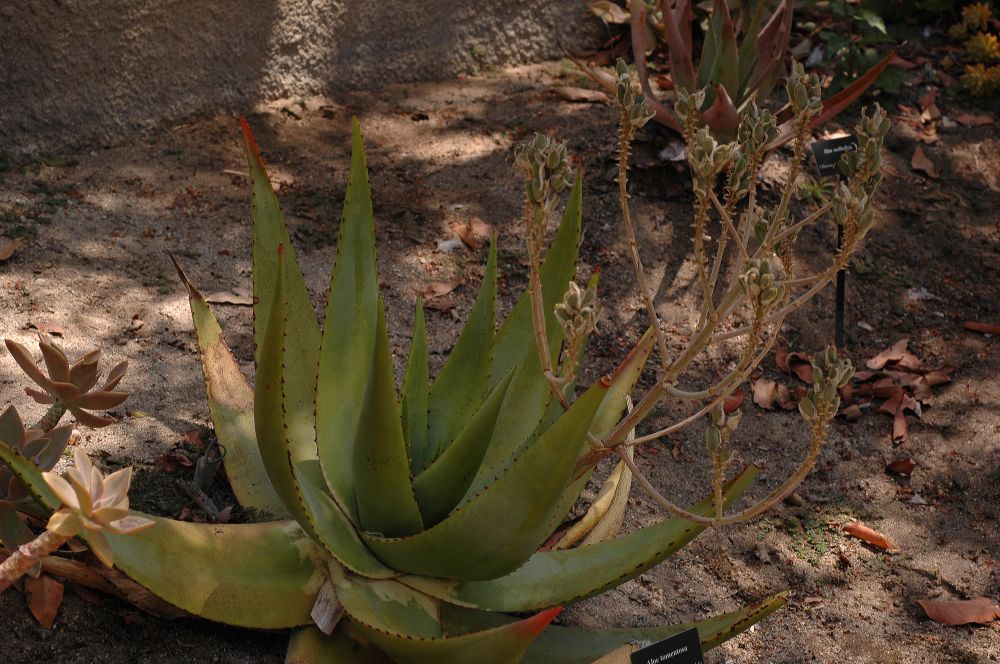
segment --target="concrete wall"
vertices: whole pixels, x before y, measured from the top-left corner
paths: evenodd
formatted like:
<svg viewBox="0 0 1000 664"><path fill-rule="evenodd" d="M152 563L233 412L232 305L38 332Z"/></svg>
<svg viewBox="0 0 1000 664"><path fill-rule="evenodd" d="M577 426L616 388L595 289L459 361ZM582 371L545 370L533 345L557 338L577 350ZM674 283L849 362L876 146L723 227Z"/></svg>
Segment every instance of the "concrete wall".
<svg viewBox="0 0 1000 664"><path fill-rule="evenodd" d="M384 83L447 77L477 68L559 56L557 40L578 45L582 34L593 35L594 25L582 0L194 0L0 0L0 150L22 155L39 151L54 152L86 145L115 143L144 130L201 113L231 109L247 110L254 102L301 94L334 93L348 87L376 88Z"/></svg>

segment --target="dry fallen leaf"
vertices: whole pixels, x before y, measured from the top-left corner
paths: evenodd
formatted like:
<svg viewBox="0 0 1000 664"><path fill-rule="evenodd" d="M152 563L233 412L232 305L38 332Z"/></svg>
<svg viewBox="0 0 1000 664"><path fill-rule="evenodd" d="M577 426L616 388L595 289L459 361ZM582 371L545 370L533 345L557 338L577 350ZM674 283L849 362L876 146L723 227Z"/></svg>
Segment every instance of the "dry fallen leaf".
<svg viewBox="0 0 1000 664"><path fill-rule="evenodd" d="M882 369L888 363L894 361L898 361L902 359L906 351L908 339L902 339L894 344L890 349L884 351L867 361L866 365L869 369L876 370Z"/></svg>
<svg viewBox="0 0 1000 664"><path fill-rule="evenodd" d="M973 115L965 113L961 113L953 117L959 123L968 126L973 126L990 125L995 123L995 120L992 116L984 114L978 115Z"/></svg>
<svg viewBox="0 0 1000 664"><path fill-rule="evenodd" d="M744 391L742 386L739 386L731 395L724 400L723 407L724 412L731 413L739 409L744 400Z"/></svg>
<svg viewBox="0 0 1000 664"><path fill-rule="evenodd" d="M478 250L490 241L493 234L493 227L487 223L478 218L473 217L467 223L453 225L452 228L465 245L474 250Z"/></svg>
<svg viewBox="0 0 1000 664"><path fill-rule="evenodd" d="M458 287L461 283L461 279L455 279L446 282L442 281L438 281L432 282L425 287L421 294L424 298L428 299L439 298L450 293Z"/></svg>
<svg viewBox="0 0 1000 664"><path fill-rule="evenodd" d="M552 93L567 101L578 103L597 103L610 104L610 99L607 94L601 91L585 88L566 86L558 86L550 89Z"/></svg>
<svg viewBox="0 0 1000 664"><path fill-rule="evenodd" d="M809 355L804 353L790 352L786 349L782 348L778 348L775 352L775 362L778 369L787 373L797 375L801 381L812 384L813 380L813 372Z"/></svg>
<svg viewBox="0 0 1000 664"><path fill-rule="evenodd" d="M919 406L916 400L905 392L901 387L893 386L890 389L890 395L880 407L880 411L893 415L893 442L898 445L906 441L908 434L908 427L904 411L910 410L918 413Z"/></svg>
<svg viewBox="0 0 1000 664"><path fill-rule="evenodd" d="M923 173L932 178L938 178L938 173L935 165L926 155L921 145L917 145L915 152L911 160L911 167L915 170Z"/></svg>
<svg viewBox="0 0 1000 664"><path fill-rule="evenodd" d="M10 259L16 251L21 245L21 238L15 238L11 239L7 238L0 238L0 262Z"/></svg>
<svg viewBox="0 0 1000 664"><path fill-rule="evenodd" d="M975 599L960 601L917 600L929 618L939 623L951 625L962 625L972 623L987 624L1000 617L1000 607L987 597L980 597Z"/></svg>
<svg viewBox="0 0 1000 664"><path fill-rule="evenodd" d="M629 22L631 16L629 12L621 6L609 0L598 0L588 5L589 11L607 23L618 24L624 24Z"/></svg>
<svg viewBox="0 0 1000 664"><path fill-rule="evenodd" d="M889 552L898 552L900 549L883 534L870 528L859 522L852 522L844 525L844 531L848 534L861 540L871 545Z"/></svg>
<svg viewBox="0 0 1000 664"><path fill-rule="evenodd" d="M205 299L208 303L219 304L226 304L242 306L249 306L253 305L253 295L250 289L243 287L234 287L231 291L225 292L218 292L208 295Z"/></svg>
<svg viewBox="0 0 1000 664"><path fill-rule="evenodd" d="M968 330L985 334L1000 334L1000 325L970 321L963 322L963 328Z"/></svg>
<svg viewBox="0 0 1000 664"><path fill-rule="evenodd" d="M46 334L57 337L62 337L65 333L65 328L57 324L42 322L33 322L29 321L27 325L27 329L33 329L44 334Z"/></svg>
<svg viewBox="0 0 1000 664"><path fill-rule="evenodd" d="M64 591L63 584L44 574L37 578L25 577L25 588L29 609L41 626L46 629L51 629L63 599Z"/></svg>
<svg viewBox="0 0 1000 664"><path fill-rule="evenodd" d="M911 475L916 465L915 461L910 458L899 458L887 464L885 471L887 474L907 477Z"/></svg>
<svg viewBox="0 0 1000 664"><path fill-rule="evenodd" d="M774 380L760 378L752 384L754 403L760 407L769 410L773 410L777 388L777 384Z"/></svg>
<svg viewBox="0 0 1000 664"><path fill-rule="evenodd" d="M937 96L939 92L939 88L933 87L918 98L918 104L922 110L926 110L935 104Z"/></svg>

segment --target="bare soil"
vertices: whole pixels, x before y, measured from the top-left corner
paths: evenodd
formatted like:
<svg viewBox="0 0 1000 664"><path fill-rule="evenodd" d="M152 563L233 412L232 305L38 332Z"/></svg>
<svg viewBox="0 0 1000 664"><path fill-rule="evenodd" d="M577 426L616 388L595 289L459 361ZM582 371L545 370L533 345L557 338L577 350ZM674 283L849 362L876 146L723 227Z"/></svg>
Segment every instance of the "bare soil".
<svg viewBox="0 0 1000 664"><path fill-rule="evenodd" d="M676 556L638 578L564 612L563 622L591 626L645 625L692 620L737 608L774 592L791 589L791 602L772 617L706 656L709 663L892 662L988 662L1000 657L1000 624L951 628L927 620L916 599L1000 598L1000 414L996 338L962 330L962 321L1000 322L1000 159L996 125L954 129L924 148L940 173L931 180L909 167L918 139L900 124L889 138L879 226L871 233L848 282L848 353L858 365L903 337L926 365L952 365L954 382L936 390L937 402L910 420L909 441L894 449L890 417L867 408L858 422L836 422L817 468L797 491L800 498L747 525L705 533ZM198 512L154 461L192 430L210 428L186 297L167 256L171 251L206 294L250 285L249 197L237 120L229 115L201 118L125 145L36 161L0 174L0 234L23 236L24 244L0 268L1 334L30 345L39 326L60 326L60 342L74 355L100 345L109 363L127 359L132 364L124 385L133 395L115 414L119 423L97 431L81 428L75 442L108 467L136 466L133 506L168 516ZM505 312L527 283L520 229L521 187L512 167L512 146L539 131L566 139L585 172L585 208L581 279L600 266L604 318L583 371L587 382L612 368L640 336L644 320L620 226L614 173L614 110L606 105L563 102L546 91L553 82L579 84L552 63L444 82L274 103L248 114L275 181L310 288L321 309L348 170L350 116L359 116L365 132L374 193L379 264L397 362L406 355L415 297L432 283L460 279L451 310L428 312L432 360L439 367L473 301L486 251L438 248L458 224L480 219L499 231L502 305ZM0 595L0 651L5 662L281 662L288 633L251 632L191 619L163 620L70 585L53 629L39 628L17 591ZM690 189L686 171L656 157L670 136L654 128L643 136L634 158L633 205L659 308L675 346L683 344L698 302L690 248ZM738 445L741 462L756 462L764 471L752 494L761 496L797 464L806 442L798 415L760 410L747 397ZM682 502L693 501L707 490L701 429L694 427L649 446L638 461L660 490ZM833 340L832 290L796 313L783 331L783 346L812 353ZM252 375L252 332L250 307L218 305L218 313L236 355ZM28 419L41 414L20 392L26 382L9 356L0 357L0 403L15 403ZM893 556L846 537L840 528L857 518L894 539L902 551ZM835 239L823 224L802 234L803 261L815 267L826 261ZM688 378L692 385L706 385L734 357L735 347L724 347L703 359ZM633 530L663 516L636 487L625 527ZM773 155L764 178L765 200L772 200L790 153ZM888 460L908 456L918 463L910 480L885 474ZM668 403L638 433L669 424L687 411ZM946 115L963 111L957 101L938 101ZM224 507L234 502L223 485L214 496ZM771 357L761 366L765 374L778 377ZM233 520L250 518L236 507Z"/></svg>

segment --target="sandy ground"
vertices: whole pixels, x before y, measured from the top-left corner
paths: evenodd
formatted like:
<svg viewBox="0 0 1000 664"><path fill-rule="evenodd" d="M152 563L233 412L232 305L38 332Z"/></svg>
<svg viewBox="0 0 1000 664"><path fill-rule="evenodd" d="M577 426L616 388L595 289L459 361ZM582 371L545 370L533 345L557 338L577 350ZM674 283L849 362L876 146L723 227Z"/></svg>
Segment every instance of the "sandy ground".
<svg viewBox="0 0 1000 664"><path fill-rule="evenodd" d="M1000 598L998 509L1000 460L996 339L962 330L963 320L1000 321L997 293L1000 259L1000 143L994 126L955 129L924 150L939 166L938 180L911 171L915 139L901 126L890 136L880 221L860 254L849 286L848 353L858 365L903 337L927 366L952 365L954 382L936 390L937 402L911 421L909 441L894 449L889 416L867 409L858 422L836 422L816 470L797 491L801 500L746 525L704 534L675 557L631 582L567 610L562 621L589 626L644 625L691 620L736 608L774 592L791 589L793 599L782 611L708 655L711 664L829 662L988 662L1000 656L999 626L946 627L927 620L916 599ZM129 463L138 468L132 503L139 509L175 516L189 503L153 462L192 429L210 426L186 298L166 253L173 252L205 293L250 285L249 201L237 121L221 115L166 129L143 142L59 156L0 173L0 234L23 236L24 244L0 269L1 334L30 344L38 327L57 325L71 355L100 345L110 363L126 358L132 365L123 386L133 395L115 414L121 422L97 431L80 427L76 443L111 467ZM314 298L324 293L347 175L350 116L363 123L374 192L379 265L397 363L406 355L414 299L431 283L460 279L451 312L429 311L432 364L439 366L473 300L486 253L437 247L454 236L451 225L479 218L500 232L501 300L505 312L527 281L519 235L520 185L512 167L512 146L538 130L566 139L585 172L584 239L580 277L600 265L605 318L583 371L589 381L613 367L641 333L643 319L618 215L614 167L614 110L601 104L573 104L553 97L546 88L566 73L558 64L546 64L446 82L275 103L249 114L273 176ZM287 634L253 633L198 621L167 621L140 614L122 602L70 590L52 631L38 628L17 592L0 596L0 648L6 661L125 662L280 662ZM654 130L643 136L635 156L633 202L642 248L673 345L682 344L698 298L689 251L690 193L687 174L655 157L669 136ZM737 444L741 461L761 464L763 478L751 492L760 497L794 467L804 450L804 429L796 415L762 411L747 399ZM697 426L649 447L639 462L660 490L688 502L706 492L702 432ZM784 346L797 351L818 351L832 339L832 291L794 315L783 331ZM252 374L251 315L248 306L215 307L237 357ZM25 382L8 354L0 357L0 402L16 404L28 419L41 414L20 392ZM892 537L902 551L892 556L844 536L840 527L856 518ZM818 266L834 244L829 227L803 233L803 261ZM663 516L636 487L625 528L638 528ZM733 349L725 348L696 365L690 383L704 385L732 359ZM652 431L686 413L681 406L667 403L639 432ZM886 475L884 465L901 456L918 463L908 481ZM770 201L789 154L773 156L764 177ZM780 378L771 356L761 365L765 375ZM930 298L907 297L922 287Z"/></svg>

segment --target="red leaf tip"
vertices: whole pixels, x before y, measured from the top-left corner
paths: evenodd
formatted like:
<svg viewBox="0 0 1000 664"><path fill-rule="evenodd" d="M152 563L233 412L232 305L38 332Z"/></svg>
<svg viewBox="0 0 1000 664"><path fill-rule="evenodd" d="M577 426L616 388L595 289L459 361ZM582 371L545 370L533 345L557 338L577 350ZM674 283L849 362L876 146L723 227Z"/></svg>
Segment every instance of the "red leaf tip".
<svg viewBox="0 0 1000 664"><path fill-rule="evenodd" d="M523 631L526 634L533 637L541 633L563 610L564 606L556 606L538 613L528 618L521 621L518 625Z"/></svg>
<svg viewBox="0 0 1000 664"><path fill-rule="evenodd" d="M250 126L244 115L240 115L240 121L242 132L244 136L245 142L248 148L258 159L262 160L260 151Z"/></svg>

